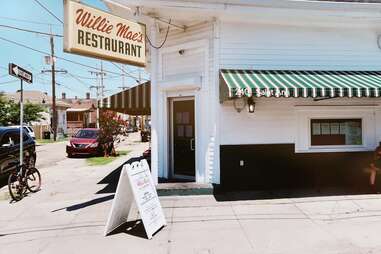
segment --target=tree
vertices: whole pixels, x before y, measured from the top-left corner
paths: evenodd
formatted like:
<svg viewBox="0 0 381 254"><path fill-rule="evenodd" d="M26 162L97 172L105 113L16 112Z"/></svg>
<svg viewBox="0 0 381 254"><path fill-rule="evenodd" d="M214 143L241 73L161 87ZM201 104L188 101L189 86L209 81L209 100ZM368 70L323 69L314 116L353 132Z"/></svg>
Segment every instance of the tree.
<svg viewBox="0 0 381 254"><path fill-rule="evenodd" d="M121 136L127 136L128 134L127 132L128 122L123 120L120 116L118 116L116 112L110 111L101 111L99 120L100 128L99 134L98 141L101 145L103 149L104 156L111 156L109 155L115 156L116 154L114 147L114 143L120 141Z"/></svg>
<svg viewBox="0 0 381 254"><path fill-rule="evenodd" d="M19 104L5 98L3 94L0 94L0 126L13 125L20 125L20 108ZM42 105L29 103L24 103L24 123L29 124L34 121L37 121L43 119L42 113L46 110Z"/></svg>

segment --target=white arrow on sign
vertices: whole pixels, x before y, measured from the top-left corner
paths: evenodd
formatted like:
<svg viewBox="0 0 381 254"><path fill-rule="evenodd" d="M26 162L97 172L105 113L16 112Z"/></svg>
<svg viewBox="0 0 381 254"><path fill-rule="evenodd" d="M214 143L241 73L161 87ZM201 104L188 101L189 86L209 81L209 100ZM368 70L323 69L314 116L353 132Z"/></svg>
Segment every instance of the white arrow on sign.
<svg viewBox="0 0 381 254"><path fill-rule="evenodd" d="M15 74L18 75L19 71L17 66L16 66L12 69Z"/></svg>

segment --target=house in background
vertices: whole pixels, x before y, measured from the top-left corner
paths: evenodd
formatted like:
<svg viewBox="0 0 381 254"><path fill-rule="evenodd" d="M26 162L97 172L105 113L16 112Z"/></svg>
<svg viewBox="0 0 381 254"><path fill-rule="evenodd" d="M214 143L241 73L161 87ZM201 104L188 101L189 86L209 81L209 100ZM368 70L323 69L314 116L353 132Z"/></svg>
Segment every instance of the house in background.
<svg viewBox="0 0 381 254"><path fill-rule="evenodd" d="M39 91L32 91L24 90L23 94L25 103L29 103L38 104L42 105L46 110L46 111L42 113L43 118L39 121L30 123L32 126L36 134L36 139L42 138L42 131L51 131L52 102L52 97L45 92ZM66 112L70 105L60 100L56 100L57 120L57 136L63 136L67 135L67 127ZM14 93L6 93L5 96L10 100L17 102L20 100L20 92L16 92Z"/></svg>
<svg viewBox="0 0 381 254"><path fill-rule="evenodd" d="M96 99L91 99L90 93L86 93L85 99L79 98L78 97L72 98L66 98L66 94L62 92L62 99L60 99L71 106L67 111L67 127L69 135L73 135L78 129L85 128L95 128L97 119L96 112L96 107L97 103Z"/></svg>

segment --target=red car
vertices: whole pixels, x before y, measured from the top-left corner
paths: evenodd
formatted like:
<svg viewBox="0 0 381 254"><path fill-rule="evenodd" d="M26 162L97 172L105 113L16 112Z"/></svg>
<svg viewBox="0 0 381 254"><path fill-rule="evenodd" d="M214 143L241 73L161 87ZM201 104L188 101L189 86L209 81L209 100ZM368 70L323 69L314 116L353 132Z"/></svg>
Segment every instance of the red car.
<svg viewBox="0 0 381 254"><path fill-rule="evenodd" d="M100 153L101 149L101 148L98 141L98 137L99 129L93 128L84 128L86 129L81 129L69 140L67 145L66 148L66 152L68 157L71 157L75 155L95 155Z"/></svg>

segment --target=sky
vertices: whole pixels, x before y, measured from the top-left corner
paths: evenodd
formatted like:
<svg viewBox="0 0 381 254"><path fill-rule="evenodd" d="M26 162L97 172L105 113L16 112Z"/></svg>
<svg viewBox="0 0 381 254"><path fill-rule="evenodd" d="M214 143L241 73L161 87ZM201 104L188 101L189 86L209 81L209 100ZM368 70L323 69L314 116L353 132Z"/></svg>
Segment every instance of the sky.
<svg viewBox="0 0 381 254"><path fill-rule="evenodd" d="M20 89L20 83L18 79L8 75L8 63L12 62L32 72L34 80L32 84L24 83L24 90L37 90L45 92L51 95L51 73L41 73L41 70L50 69L50 65L45 64L43 54L21 47L0 39L0 91L7 92L14 92ZM7 25L16 27L44 32L50 32L50 28L53 33L63 35L63 25L45 10L34 0L0 0L0 25ZM56 94L57 98L61 97L62 93L66 93L66 97L76 97L81 98L85 97L86 92L91 92L92 98L96 96L95 88L90 90L89 86L97 85L97 78L89 72L94 70L82 66L57 59L56 64L56 70L66 70L68 74L56 73ZM34 34L0 27L0 37L20 43L44 52L50 52L50 44L48 36ZM105 92L106 95L114 94L121 90L119 87L123 86L123 76L121 70L116 67L108 61L103 61L103 68L119 74L107 73L104 80ZM63 38L54 37L55 50L55 54L61 57L88 65L100 68L101 62L99 59L91 58L63 52ZM63 20L63 0L38 0L60 19ZM138 79L140 71L142 78L148 78L143 69L128 65L124 65L124 70L136 77ZM81 2L99 9L108 11L107 6L100 0L82 0ZM124 86L133 86L137 84L135 79L129 77L124 74Z"/></svg>

